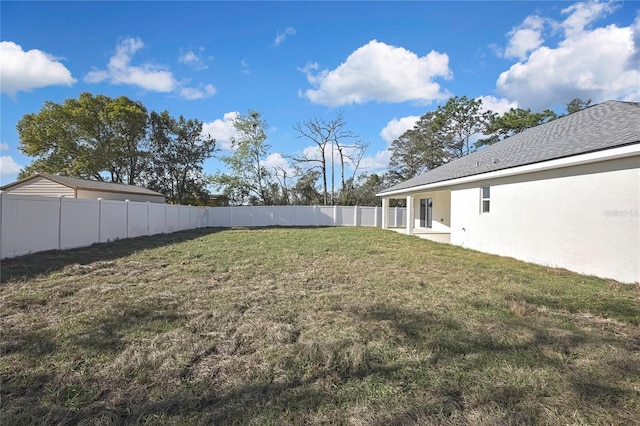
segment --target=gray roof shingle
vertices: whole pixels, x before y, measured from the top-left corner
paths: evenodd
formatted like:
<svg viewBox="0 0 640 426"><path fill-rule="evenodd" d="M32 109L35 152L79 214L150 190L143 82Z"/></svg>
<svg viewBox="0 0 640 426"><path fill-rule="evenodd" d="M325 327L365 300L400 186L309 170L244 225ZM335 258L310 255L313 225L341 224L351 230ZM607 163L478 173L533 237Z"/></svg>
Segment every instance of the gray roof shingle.
<svg viewBox="0 0 640 426"><path fill-rule="evenodd" d="M634 102L608 101L529 129L467 156L455 160L382 191L381 195L399 190L521 166L633 144L640 143L640 103Z"/></svg>

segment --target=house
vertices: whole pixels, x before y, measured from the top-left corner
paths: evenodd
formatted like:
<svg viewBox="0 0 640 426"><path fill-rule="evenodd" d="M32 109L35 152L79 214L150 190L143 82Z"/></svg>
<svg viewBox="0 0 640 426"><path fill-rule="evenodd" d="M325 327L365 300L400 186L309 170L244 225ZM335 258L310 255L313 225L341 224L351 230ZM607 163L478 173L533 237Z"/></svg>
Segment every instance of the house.
<svg viewBox="0 0 640 426"><path fill-rule="evenodd" d="M11 194L56 197L63 197L85 199L125 200L145 202L165 203L165 195L145 188L129 185L107 182L96 181L70 177L45 174L37 174L0 187L1 190Z"/></svg>
<svg viewBox="0 0 640 426"><path fill-rule="evenodd" d="M389 199L406 199L407 217L405 232L489 253L516 258L525 261L629 283L640 282L640 103L608 101L527 130L467 156L453 161L380 192L383 207L382 228L389 228Z"/></svg>

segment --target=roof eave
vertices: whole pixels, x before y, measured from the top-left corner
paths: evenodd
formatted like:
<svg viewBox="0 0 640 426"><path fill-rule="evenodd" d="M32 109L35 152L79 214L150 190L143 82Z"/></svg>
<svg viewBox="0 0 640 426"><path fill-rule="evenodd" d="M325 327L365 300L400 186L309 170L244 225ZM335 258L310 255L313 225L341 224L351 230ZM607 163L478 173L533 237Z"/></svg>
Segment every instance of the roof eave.
<svg viewBox="0 0 640 426"><path fill-rule="evenodd" d="M640 141L635 143L614 148L576 155L569 157L554 159L532 164L525 165L493 171L486 172L474 175L451 179L386 192L384 191L376 194L376 196L383 197L389 197L395 195L400 195L447 187L495 178L512 176L579 165L593 163L621 158L636 156L640 155Z"/></svg>

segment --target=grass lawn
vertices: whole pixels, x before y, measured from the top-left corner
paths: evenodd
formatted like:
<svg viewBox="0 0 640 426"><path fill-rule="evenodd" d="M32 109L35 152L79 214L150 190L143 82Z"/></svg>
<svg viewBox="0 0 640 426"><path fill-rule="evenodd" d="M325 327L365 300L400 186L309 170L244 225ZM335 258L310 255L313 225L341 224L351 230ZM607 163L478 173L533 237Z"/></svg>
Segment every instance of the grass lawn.
<svg viewBox="0 0 640 426"><path fill-rule="evenodd" d="M437 424L590 424L640 424L640 292L638 286L578 275L375 229L353 228L222 230L205 229L103 244L77 250L44 253L2 261L0 293L1 424L252 424L257 425L310 424L378 425Z"/></svg>

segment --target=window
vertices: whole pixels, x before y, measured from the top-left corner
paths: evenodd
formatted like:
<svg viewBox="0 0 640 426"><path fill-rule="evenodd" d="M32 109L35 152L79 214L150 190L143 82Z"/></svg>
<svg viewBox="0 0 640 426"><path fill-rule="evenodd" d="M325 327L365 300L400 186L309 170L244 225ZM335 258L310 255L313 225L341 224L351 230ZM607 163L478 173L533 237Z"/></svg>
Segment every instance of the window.
<svg viewBox="0 0 640 426"><path fill-rule="evenodd" d="M490 210L490 186L482 186L481 189L481 213L488 213Z"/></svg>

